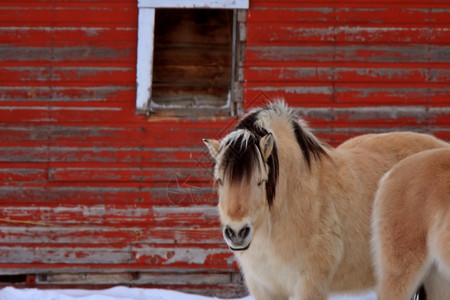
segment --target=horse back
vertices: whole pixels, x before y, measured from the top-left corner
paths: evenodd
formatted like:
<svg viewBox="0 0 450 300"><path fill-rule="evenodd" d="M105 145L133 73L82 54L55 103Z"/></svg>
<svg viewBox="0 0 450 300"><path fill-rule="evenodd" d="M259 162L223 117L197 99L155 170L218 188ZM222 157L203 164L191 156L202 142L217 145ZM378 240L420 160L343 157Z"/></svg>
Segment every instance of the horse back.
<svg viewBox="0 0 450 300"><path fill-rule="evenodd" d="M343 238L344 251L343 258L331 284L331 290L338 291L344 291L351 285L343 279L358 281L362 287L370 287L375 281L369 276L373 274L370 251L370 223L373 201L380 178L397 163L406 157L421 151L449 146L448 144L429 135L407 132L397 132L384 134L367 134L349 140L329 153L331 159L326 159L321 162L321 182L327 182L326 196L321 199L329 199L329 194L333 195L333 203L336 208L336 214L343 232L346 232L348 237ZM349 270L353 270L351 276L349 276Z"/></svg>
<svg viewBox="0 0 450 300"><path fill-rule="evenodd" d="M418 224L425 227L432 226L438 220L437 228L442 226L441 219L450 217L450 213L448 209L450 206L450 148L443 149L435 149L418 153L403 160L396 165L383 177L376 205L377 210L381 209L387 213L397 214L392 218L397 220L402 217L402 222L406 222L406 219L411 219L406 223ZM421 220L421 222L414 222L414 220ZM424 229L427 233L429 229Z"/></svg>
<svg viewBox="0 0 450 300"><path fill-rule="evenodd" d="M365 152L369 154L379 154L387 157L392 156L392 163L395 163L409 156L422 151L438 148L450 147L450 144L444 141L438 139L430 135L426 134L410 132L391 132L393 133L375 134L368 134L359 136L351 139L339 146L338 149L356 153L360 153Z"/></svg>

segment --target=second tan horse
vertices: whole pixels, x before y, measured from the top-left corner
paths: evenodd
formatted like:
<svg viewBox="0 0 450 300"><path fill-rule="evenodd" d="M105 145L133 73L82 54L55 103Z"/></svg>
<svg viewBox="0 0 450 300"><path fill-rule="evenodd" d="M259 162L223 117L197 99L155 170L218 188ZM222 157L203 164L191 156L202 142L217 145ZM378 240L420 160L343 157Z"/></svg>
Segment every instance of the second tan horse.
<svg viewBox="0 0 450 300"><path fill-rule="evenodd" d="M375 266L377 271L379 284L377 290L378 300L409 300L419 285L424 284L427 300L439 300L450 299L450 149L437 149L422 152L411 156L403 160L383 177L374 203L373 220L373 243L375 258Z"/></svg>
<svg viewBox="0 0 450 300"><path fill-rule="evenodd" d="M395 164L406 157L424 150L448 146L448 144L428 135L412 133L369 134L353 138L335 149L322 144L295 114L280 101L267 107L257 109L244 116L235 129L221 140L204 140L215 162L214 176L218 185L219 209L225 242L235 254L245 275L245 281L255 299L286 299L293 297L298 300L326 300L331 292L342 293L363 291L374 287L375 283L370 246L372 204L379 180Z"/></svg>

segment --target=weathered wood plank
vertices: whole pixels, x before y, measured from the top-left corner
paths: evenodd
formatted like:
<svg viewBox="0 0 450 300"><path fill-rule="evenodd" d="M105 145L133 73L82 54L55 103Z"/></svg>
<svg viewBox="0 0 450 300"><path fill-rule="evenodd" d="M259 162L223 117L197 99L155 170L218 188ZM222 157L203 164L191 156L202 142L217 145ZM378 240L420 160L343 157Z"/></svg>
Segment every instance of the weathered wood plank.
<svg viewBox="0 0 450 300"><path fill-rule="evenodd" d="M0 118L1 122L14 122L18 120L22 122L44 122L44 123L49 121L49 109L48 105L44 102L27 103L11 102L3 102L0 108Z"/></svg>
<svg viewBox="0 0 450 300"><path fill-rule="evenodd" d="M380 3L374 3L366 4L360 3L356 5L341 3L337 1L333 3L322 3L316 2L315 5L306 2L296 3L290 6L279 2L275 5L271 5L265 3L259 7L258 1L253 1L255 7L248 14L248 21L252 23L282 23L289 22L312 23L341 24L351 25L355 24L375 24L389 26L393 24L444 24L449 23L450 8L446 3L428 4L420 3L416 4L410 3L406 5L399 3L390 3L388 6Z"/></svg>
<svg viewBox="0 0 450 300"><path fill-rule="evenodd" d="M165 122L161 121L157 123L152 123L150 127L145 124L118 124L106 126L100 126L94 123L88 123L69 125L60 124L47 128L51 133L51 141L53 146L82 146L83 144L90 147L97 146L102 146L107 147L108 145L121 146L129 146L138 145L150 147L169 148L175 148L179 147L196 149L204 151L201 139L205 137L212 136L216 137L221 136L228 132L234 123L222 122L209 122L199 123L193 128L189 122Z"/></svg>
<svg viewBox="0 0 450 300"><path fill-rule="evenodd" d="M128 99L131 95L135 96L135 89L130 87L118 86L94 86L86 87L74 86L70 84L67 86L54 87L44 86L29 86L23 83L21 86L7 86L1 83L0 94L0 101L4 102L9 101L20 101L35 102L46 101L50 103L54 101L75 101L79 102L102 101L102 102L123 101L123 99ZM6 107L7 103L3 103Z"/></svg>
<svg viewBox="0 0 450 300"><path fill-rule="evenodd" d="M450 47L446 45L438 46L434 45L430 46L426 44L422 45L406 46L379 46L367 45L363 46L357 45L344 45L338 44L335 46L326 45L316 46L252 46L247 47L246 58L247 64L251 64L259 62L266 64L269 62L289 62L294 61L301 62L333 62L337 63L344 62L364 62L372 63L376 62L389 63L404 63L408 62L421 63L446 63L450 53Z"/></svg>
<svg viewBox="0 0 450 300"><path fill-rule="evenodd" d="M67 101L62 102L54 103L53 104L50 109L50 118L53 123L59 123L70 122L81 123L86 122L107 123L114 120L118 123L126 123L139 121L143 120L137 120L134 116L134 108L133 103L125 102L116 102L112 103L102 101L100 102L93 101L80 103Z"/></svg>
<svg viewBox="0 0 450 300"><path fill-rule="evenodd" d="M407 127L411 130L415 125L418 129L422 126L442 126L446 127L449 121L449 110L441 105L437 104L435 108L427 105L421 105L427 99L427 94L423 95L421 90L417 91L411 91L412 101L409 105L414 105L414 101L420 101L419 106L404 106L409 100L409 96L404 94L405 89L389 90L375 89L375 93L372 98L362 94L372 91L368 89L355 90L350 88L349 93L355 93L352 99L344 98L349 102L345 105L327 104L335 106L332 108L327 107L326 103L312 103L309 98L292 97L289 93L293 92L297 92L302 95L304 88L293 88L272 88L261 91L255 93L256 96L251 104L256 106L264 102L266 97L285 95L288 100L293 99L291 104L298 107L299 114L304 116L315 127L329 126L336 127L356 127L375 128L381 126L386 129L396 127L399 131L403 127ZM441 102L448 89L444 88L441 95L437 95L437 101ZM393 101L398 101L401 105L399 106ZM282 91L287 91L286 95Z"/></svg>
<svg viewBox="0 0 450 300"><path fill-rule="evenodd" d="M446 0L395 0L395 2L387 0L379 0L376 5L371 0L347 0L343 1L336 1L332 3L338 7L375 7L388 7L392 5L401 5L401 4L415 7L417 5L425 5L433 7L437 6L440 4L447 4ZM298 2L294 0L285 0L281 1L271 0L252 0L254 3L254 8L263 7L289 7L294 8L299 6ZM310 0L303 2L301 6L307 6L311 7L324 6L330 5L330 0Z"/></svg>
<svg viewBox="0 0 450 300"><path fill-rule="evenodd" d="M298 106L307 107L339 107L388 106L417 105L422 105L432 107L440 107L446 100L450 90L444 85L400 85L388 84L390 85L370 84L335 84L333 87L329 86L315 86L299 84L290 84L282 86L256 87L249 88L246 92L249 99L261 99L260 102L252 103L256 105L262 103L265 97L284 97L288 102ZM258 97L262 94L266 96L264 97Z"/></svg>
<svg viewBox="0 0 450 300"><path fill-rule="evenodd" d="M95 248L91 249L82 247L68 247L58 248L53 245L50 247L36 244L31 247L21 246L0 246L0 266L2 263L15 264L41 263L48 264L62 263L95 264L128 264L132 263L133 257L129 249L116 249L111 247Z"/></svg>
<svg viewBox="0 0 450 300"><path fill-rule="evenodd" d="M411 131L414 128L422 128L426 126L435 127L442 127L447 128L449 123L450 111L447 107L441 107L431 108L424 106L410 106L406 107L390 106L381 106L377 107L341 108L336 108L332 110L320 108L301 109L297 112L311 122L316 127L329 127L331 123L335 127L355 127L376 128L381 126L384 128L395 127L399 130L403 127L408 127Z"/></svg>
<svg viewBox="0 0 450 300"><path fill-rule="evenodd" d="M80 2L58 1L57 5L58 9L55 9L56 5L50 2L42 1L37 5L32 1L3 1L0 10L0 18L5 26L25 26L38 24L41 26L50 25L56 25L60 27L68 26L72 27L77 26L82 27L108 24L122 27L127 26L135 28L137 17L136 1L84 1Z"/></svg>
<svg viewBox="0 0 450 300"><path fill-rule="evenodd" d="M105 44L101 46L94 47L88 46L56 47L0 47L0 60L5 61L28 62L32 62L36 61L43 62L76 62L80 63L97 62L107 62L113 60L119 63L131 63L136 61L136 45L133 43L123 43L119 44L111 42L110 44Z"/></svg>
<svg viewBox="0 0 450 300"><path fill-rule="evenodd" d="M48 154L49 152L47 146L37 146L39 147L34 146L8 147L0 147L0 162L27 162L40 163L44 163L48 161Z"/></svg>
<svg viewBox="0 0 450 300"><path fill-rule="evenodd" d="M233 276L228 272L206 273L193 273L183 274L166 272L168 273L136 272L130 272L126 273L105 273L77 274L50 274L42 278L44 282L39 280L41 284L72 284L76 283L81 284L89 284L93 282L100 284L117 284L130 283L134 285L146 284L163 285L169 283L176 285L209 285L232 284L237 284L242 282L241 276Z"/></svg>
<svg viewBox="0 0 450 300"><path fill-rule="evenodd" d="M270 99L276 99L283 98L288 103L292 103L304 107L331 107L334 103L334 94L333 85L329 83L319 85L311 83L306 85L300 83L293 86L285 84L281 86L277 86L273 84L270 86L265 85L264 87L259 84L255 85L248 85L246 90L244 90L244 96L247 101L244 105L245 108L260 106L267 102Z"/></svg>
<svg viewBox="0 0 450 300"><path fill-rule="evenodd" d="M234 270L196 270L184 271L180 269L169 272L151 272L141 269L129 269L119 273L120 269L113 272L106 272L107 270L96 267L96 272L82 273L77 269L68 270L72 273L54 272L50 274L38 274L36 277L36 283L38 288L75 288L79 286L95 289L103 289L123 284L145 288L158 288L182 291L187 293L200 294L224 298L239 298L248 294L243 284L243 279L239 272ZM15 286L21 287L21 283L16 283ZM8 285L0 282L1 287ZM10 268L2 271L11 272Z"/></svg>
<svg viewBox="0 0 450 300"><path fill-rule="evenodd" d="M168 245L205 244L213 248L224 244L220 228L179 228L161 224L157 227L149 227L138 224L134 227L119 226L115 227L108 227L103 225L97 226L81 226L47 225L49 226L14 223L8 223L1 220L0 244L13 244L18 245L39 244L44 244L49 245L53 244L74 245L85 245L85 247L92 247L89 245L128 245L133 243L157 245L158 244Z"/></svg>
<svg viewBox="0 0 450 300"><path fill-rule="evenodd" d="M250 23L247 27L248 41L248 45L255 45L267 43L276 44L287 44L293 41L296 43L330 43L334 42L339 43L368 44L378 44L387 43L394 45L407 43L426 44L434 44L445 43L450 39L450 34L447 27L443 27L433 28L427 25L419 26L401 26L397 27L393 26L378 25L374 26L331 26L328 24L321 25L317 24L304 24L300 29L296 23L254 24Z"/></svg>
<svg viewBox="0 0 450 300"><path fill-rule="evenodd" d="M296 83L297 82L280 85L262 86L259 83L248 87L244 94L253 106L262 105L266 99L281 97L294 106L307 107L329 107L330 112L337 107L392 106L422 105L429 107L441 107L448 100L449 88L442 84L431 84L426 85L420 84L416 85L412 84L385 84L387 85L364 83L359 84L343 83L344 84L336 83L331 86L323 86L323 84L312 84Z"/></svg>
<svg viewBox="0 0 450 300"><path fill-rule="evenodd" d="M130 44L137 41L135 34L135 27L94 27L77 27L63 26L59 27L49 26L41 26L37 27L31 26L25 26L22 24L18 26L0 27L0 40L2 44L17 47L40 47L93 46L105 46L112 45L113 42L120 43L126 43Z"/></svg>
<svg viewBox="0 0 450 300"><path fill-rule="evenodd" d="M172 187L148 187L143 183L134 183L130 186L122 182L119 186L111 183L107 184L100 184L102 187L95 187L89 186L89 182L81 182L76 186L68 186L64 184L60 187L42 187L42 183L36 184L29 186L15 186L11 183L7 186L2 186L0 193L0 200L4 203L19 205L30 205L34 203L43 205L44 209L52 210L56 204L65 203L68 205L80 204L88 206L93 206L101 204L112 205L134 205L145 210L147 205L161 204L166 205L174 205L181 209L186 206L206 204L215 204L217 196L214 188L202 185L192 186L188 188ZM46 203L52 207L45 208ZM173 217L179 217L176 213Z"/></svg>
<svg viewBox="0 0 450 300"><path fill-rule="evenodd" d="M161 183L167 186L189 187L191 185L201 182L208 183L212 183L211 175L213 169L203 170L199 170L199 168L170 168L166 169L141 167L128 167L124 166L118 167L102 167L98 166L92 167L73 167L49 168L49 181L88 181L93 182L97 181L116 182L146 182Z"/></svg>
<svg viewBox="0 0 450 300"><path fill-rule="evenodd" d="M6 164L2 163L0 166L0 181L4 182L7 181L36 181L43 182L47 180L48 176L47 168L46 164L28 164L30 163L22 164Z"/></svg>
<svg viewBox="0 0 450 300"><path fill-rule="evenodd" d="M45 125L37 126L33 126L25 125L17 126L17 125L2 123L4 124L0 124L0 145L14 145L18 146L23 145L28 145L39 146L45 143L49 140L49 135L48 131L49 127Z"/></svg>
<svg viewBox="0 0 450 300"><path fill-rule="evenodd" d="M125 245L135 241L139 235L139 230L131 228L99 228L94 226L90 227L84 227L56 226L48 226L5 222L1 220L1 225L0 244L6 245L7 244L23 245L36 244L44 244L49 245L53 244L76 245L88 245L92 244L113 245Z"/></svg>
<svg viewBox="0 0 450 300"><path fill-rule="evenodd" d="M75 103L61 102L56 105L42 104L38 102L10 102L0 107L0 119L4 122L13 122L17 120L24 122L40 122L44 123L67 122L107 122L113 120L120 120L123 122L132 121L136 121L132 114L134 110L129 103L99 103L91 102L76 106ZM120 119L122 115L126 115L129 117Z"/></svg>
<svg viewBox="0 0 450 300"><path fill-rule="evenodd" d="M5 78L2 83L3 85L14 86L21 86L25 83L30 86L48 86L49 82L54 86L68 86L69 81L71 86L75 84L79 87L97 85L100 83L112 83L120 85L124 87L135 85L135 68L111 67L79 67L0 67L0 77Z"/></svg>
<svg viewBox="0 0 450 300"><path fill-rule="evenodd" d="M132 163L164 162L177 164L178 163L185 163L188 165L195 165L196 163L193 158L194 156L198 156L203 149L193 148L179 149L181 148L158 148L136 147L129 146L131 147L97 147L94 149L91 147L50 147L49 151L51 162L98 162L107 163L111 162Z"/></svg>
<svg viewBox="0 0 450 300"><path fill-rule="evenodd" d="M189 122L161 122L153 123L151 128L147 127L147 123L138 123L110 124L101 126L97 123L70 124L66 125L59 123L54 125L18 126L0 126L0 133L4 133L4 136L0 135L0 143L10 143L7 145L15 145L12 143L43 143L47 141L52 147L78 147L93 148L97 147L108 148L116 147L119 148L140 147L157 148L156 151L160 151L165 148L169 151L175 148L191 149L194 153L192 159L196 162L197 154L201 155L202 161L211 161L208 153L201 140L203 137L219 137L227 133L234 122L199 122L193 127L189 126ZM141 161L139 166L146 166Z"/></svg>
<svg viewBox="0 0 450 300"><path fill-rule="evenodd" d="M136 245L133 249L133 262L139 264L144 264L153 266L166 265L171 265L179 267L194 268L199 267L204 268L229 269L235 260L233 253L227 249L213 249L191 248L155 248L144 245Z"/></svg>
<svg viewBox="0 0 450 300"><path fill-rule="evenodd" d="M39 263L28 263L24 264L20 263L4 263L0 264L0 271L4 274L24 274L23 270L26 268L28 274L44 275L51 273L71 273L75 274L84 273L86 274L91 273L130 273L144 272L161 273L177 273L181 274L200 273L223 272L230 272L235 273L238 269L236 264L227 269L202 268L196 265L189 268L185 267L169 266L162 266L139 264L99 264L95 265L95 272L92 268L93 264L73 264L57 263L51 264ZM96 283L93 283L89 286L96 287ZM74 284L73 289L81 286ZM63 286L68 288L72 286L68 284ZM223 250L230 252L229 248ZM46 287L52 287L49 283ZM170 286L169 282L166 286ZM54 285L55 289L58 285Z"/></svg>
<svg viewBox="0 0 450 300"><path fill-rule="evenodd" d="M157 123L153 123L150 129L147 122L124 124L108 124L100 125L97 123L91 123L73 124L65 125L60 123L56 124L36 124L32 126L28 124L21 123L17 124L12 123L6 124L0 124L0 145L7 146L41 146L44 144L55 147L85 147L89 148L102 147L135 147L139 146L166 148L169 150L180 147L186 149L190 149L207 153L201 140L204 137L219 136L227 133L233 122L199 122L194 126L188 126L190 122L184 122L162 121Z"/></svg>
<svg viewBox="0 0 450 300"><path fill-rule="evenodd" d="M269 85L274 82L300 82L304 81L313 82L355 82L359 83L364 82L371 82L391 84L392 83L422 83L426 82L437 83L446 83L450 81L450 68L445 65L437 65L427 64L427 67L421 66L398 67L397 65L362 66L356 67L351 66L347 67L325 66L314 67L310 66L298 67L287 66L261 67L250 67L245 69L246 75L249 81L256 82L265 82Z"/></svg>
<svg viewBox="0 0 450 300"><path fill-rule="evenodd" d="M156 248L145 245L134 245L131 247L122 248L104 247L87 248L83 247L57 247L54 245L51 247L34 244L33 248L20 246L0 246L0 267L2 263L15 264L21 264L34 263L38 262L48 264L92 264L100 266L106 264L112 264L144 265L151 269L165 267L169 268L206 269L229 270L235 260L232 252L228 249L206 249L193 247L185 248Z"/></svg>
<svg viewBox="0 0 450 300"><path fill-rule="evenodd" d="M335 89L336 93L335 98L338 103L342 103L358 106L362 99L368 105L422 105L430 107L436 107L437 110L442 104L443 98L448 98L450 90L446 85L431 85L433 84L415 86L411 84L407 86L400 85L400 86L391 85L381 86L372 86L363 84L361 85L336 85Z"/></svg>
<svg viewBox="0 0 450 300"><path fill-rule="evenodd" d="M54 226L79 226L81 230L91 226L133 227L142 226L146 228L163 225L169 227L217 228L218 224L218 212L216 207L201 202L197 203L188 199L184 202L174 202L178 199L167 199L164 204L170 206L156 206L157 204L146 199L146 204L122 205L116 203L103 205L99 204L89 204L89 201L83 201L84 205L53 203L43 198L39 202L35 201L38 206L20 206L20 201L16 201L12 198L8 201L4 201L2 196L2 203L11 205L7 207L0 207L0 216L3 223L11 225L17 224L22 225L30 224ZM30 191L26 191L22 194L31 196ZM1 188L7 191L8 188ZM50 194L49 198L53 198Z"/></svg>

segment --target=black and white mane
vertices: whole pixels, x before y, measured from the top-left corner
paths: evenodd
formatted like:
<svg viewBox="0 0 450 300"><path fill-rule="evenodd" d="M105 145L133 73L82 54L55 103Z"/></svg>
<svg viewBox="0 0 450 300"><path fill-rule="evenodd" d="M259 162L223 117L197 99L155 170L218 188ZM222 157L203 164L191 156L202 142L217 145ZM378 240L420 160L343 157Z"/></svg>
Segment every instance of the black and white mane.
<svg viewBox="0 0 450 300"><path fill-rule="evenodd" d="M303 123L283 102L276 102L268 107L255 110L243 117L230 134L223 139L221 147L224 148L223 156L218 167L223 170L225 177L232 183L250 179L253 171L256 166L260 167L261 152L259 145L261 138L270 133L273 134L267 126L271 118L284 118L284 121L290 123L297 142L309 169L313 159L319 159L323 156L327 155L320 141L310 133ZM275 142L271 154L267 160L268 168L268 179L266 183L266 193L269 206L272 205L275 194L279 173L278 147Z"/></svg>

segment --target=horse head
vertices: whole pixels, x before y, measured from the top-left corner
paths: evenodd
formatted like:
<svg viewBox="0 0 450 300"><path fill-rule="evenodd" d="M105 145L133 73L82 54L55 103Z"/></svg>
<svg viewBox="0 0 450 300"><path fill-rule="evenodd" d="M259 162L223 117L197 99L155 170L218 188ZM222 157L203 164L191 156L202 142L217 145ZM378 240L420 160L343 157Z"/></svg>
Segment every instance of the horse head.
<svg viewBox="0 0 450 300"><path fill-rule="evenodd" d="M274 201L279 174L279 151L283 145L278 145L277 140L281 141L280 137L284 136L284 143L290 143L292 149L298 149L291 151L284 150L285 154L289 151L290 161L285 162L285 167L299 166L302 159L306 168L310 169L314 159L319 159L327 154L321 143L307 128L304 122L297 117L283 102L274 102L266 108L260 108L253 111L240 120L235 129L221 140L204 140L215 163L214 172L215 180L218 184L219 204L219 209L225 240L232 250L247 250L256 232L264 222L270 220L271 209ZM289 142L285 141L287 135Z"/></svg>
<svg viewBox="0 0 450 300"><path fill-rule="evenodd" d="M263 136L247 129L236 129L220 141L214 140L204 140L215 162L214 173L215 180L218 185L219 207L220 217L223 227L223 235L226 242L233 251L248 250L254 234L268 216L269 207L273 197L274 173L274 155L276 155L276 147L273 134L266 132Z"/></svg>

